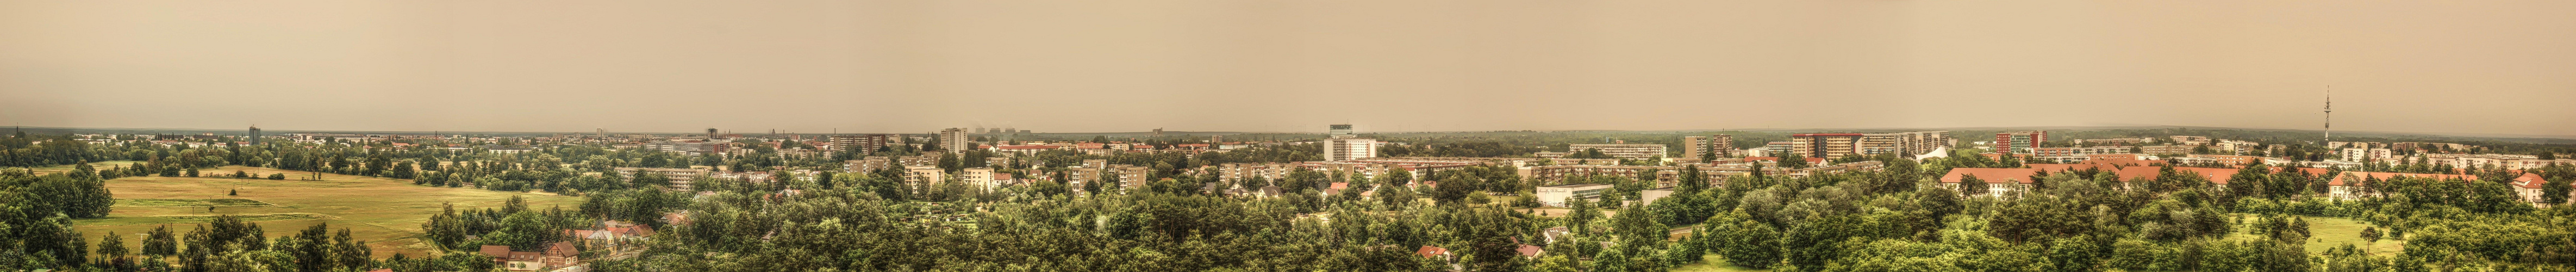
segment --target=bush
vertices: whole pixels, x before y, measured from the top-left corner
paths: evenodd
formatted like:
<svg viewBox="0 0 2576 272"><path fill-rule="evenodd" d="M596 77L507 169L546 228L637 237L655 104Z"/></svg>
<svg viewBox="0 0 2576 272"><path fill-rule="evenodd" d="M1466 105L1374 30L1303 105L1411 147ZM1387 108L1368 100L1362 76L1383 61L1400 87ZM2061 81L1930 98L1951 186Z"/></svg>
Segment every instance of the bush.
<svg viewBox="0 0 2576 272"><path fill-rule="evenodd" d="M271 180L283 180L287 177L281 173L274 173L270 175L267 178Z"/></svg>

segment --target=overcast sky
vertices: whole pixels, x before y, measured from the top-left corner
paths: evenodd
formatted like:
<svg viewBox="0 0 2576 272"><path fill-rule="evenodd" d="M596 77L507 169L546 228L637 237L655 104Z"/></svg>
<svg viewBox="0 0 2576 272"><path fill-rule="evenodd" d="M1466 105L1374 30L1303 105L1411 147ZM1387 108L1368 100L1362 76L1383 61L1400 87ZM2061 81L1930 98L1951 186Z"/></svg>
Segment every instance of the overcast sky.
<svg viewBox="0 0 2576 272"><path fill-rule="evenodd" d="M2337 130L2558 135L2576 133L2576 1L1496 1L1206 1L90 1L0 0L0 126L235 128L255 124L274 130L621 131L683 132L713 127L741 132L925 132L944 127L1013 127L1043 132L1184 131L1321 131L1325 124L1349 122L1374 131L1823 128L2152 125L2315 129L2326 86L2334 86Z"/></svg>

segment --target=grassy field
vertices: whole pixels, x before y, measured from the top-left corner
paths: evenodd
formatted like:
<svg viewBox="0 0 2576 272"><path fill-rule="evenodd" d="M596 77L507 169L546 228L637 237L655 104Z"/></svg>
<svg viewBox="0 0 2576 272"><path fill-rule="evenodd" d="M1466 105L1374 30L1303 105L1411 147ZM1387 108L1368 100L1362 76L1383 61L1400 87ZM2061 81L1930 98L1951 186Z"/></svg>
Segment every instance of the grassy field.
<svg viewBox="0 0 2576 272"><path fill-rule="evenodd" d="M214 215L234 215L258 223L270 238L290 236L314 224L327 223L335 230L348 227L355 238L369 241L377 257L389 257L396 252L418 257L435 249L420 241L420 223L440 211L442 202L454 203L460 209L498 208L509 196L526 196L531 207L541 209L558 205L568 208L579 205L580 198L538 193L497 192L478 189L414 186L407 180L328 174L323 174L321 181L174 177L127 177L108 181L107 185L119 201L107 218L76 220L77 228L97 245L98 236L113 230L125 239L127 245L139 247L143 235L158 225L168 224L175 233L185 233L196 224L211 220ZM200 171L228 173L239 170L262 176L272 173L283 173L291 177L304 177L308 172L249 167L229 166L217 169ZM237 190L239 195L226 195Z"/></svg>
<svg viewBox="0 0 2576 272"><path fill-rule="evenodd" d="M30 168L32 173L40 175L45 174L68 171L76 169L75 165L66 165ZM123 166L127 166L138 163L143 163L140 161L108 161L104 162L96 162L90 163L94 169L111 169Z"/></svg>
<svg viewBox="0 0 2576 272"><path fill-rule="evenodd" d="M1751 271L1771 271L1766 269L1754 269L1736 266L1730 264L1723 258L1715 254L1703 255L1703 262L1681 266L1670 271L1679 272L1728 272Z"/></svg>
<svg viewBox="0 0 2576 272"><path fill-rule="evenodd" d="M2310 253L2322 253L2329 249L2346 244L2352 244L2369 251L2375 255L2391 256L2402 252L2405 241L2384 237L2376 242L2370 242L2358 237L2361 230L2372 226L2368 223L2344 218L2324 217L2303 217L2310 225L2310 238L2305 247ZM2264 239L2250 234L2251 227L2240 225L2238 232L2230 235L2230 239Z"/></svg>
<svg viewBox="0 0 2576 272"><path fill-rule="evenodd" d="M229 207L242 207L273 206L275 205L248 199L117 199L115 206L133 206L137 207L158 206Z"/></svg>

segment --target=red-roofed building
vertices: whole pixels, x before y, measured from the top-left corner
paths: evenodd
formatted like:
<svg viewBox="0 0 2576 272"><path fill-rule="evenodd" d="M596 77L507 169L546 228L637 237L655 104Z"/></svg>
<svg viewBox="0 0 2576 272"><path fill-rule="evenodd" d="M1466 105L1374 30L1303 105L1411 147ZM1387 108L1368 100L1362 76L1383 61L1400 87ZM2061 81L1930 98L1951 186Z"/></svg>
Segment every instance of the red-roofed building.
<svg viewBox="0 0 2576 272"><path fill-rule="evenodd" d="M504 245L483 245L476 252L493 257L494 264L511 271L536 271L544 267L540 260L544 254L540 252L532 252L514 251L511 247Z"/></svg>
<svg viewBox="0 0 2576 272"><path fill-rule="evenodd" d="M2547 181L2540 176L2536 174L2526 172L2508 182L2513 186L2518 195L2524 200L2532 203L2536 206L2546 207L2551 204L2543 203L2543 195ZM2570 190L2568 199L2576 199L2576 190Z"/></svg>
<svg viewBox="0 0 2576 272"><path fill-rule="evenodd" d="M2031 182L2028 177L2036 173L2039 169L2025 168L1953 168L1950 172L1944 175L1941 180L1943 186L1954 191L1959 189L1959 184L1964 181L1965 177L1974 176L1988 184L1988 192L1980 196L1998 196L2007 195L2020 190Z"/></svg>
<svg viewBox="0 0 2576 272"><path fill-rule="evenodd" d="M556 242L548 246L539 259L541 263L548 267L565 267L578 264L578 260L579 250L570 242Z"/></svg>
<svg viewBox="0 0 2576 272"><path fill-rule="evenodd" d="M1451 255L1448 249L1426 245L1420 248L1416 253L1418 255L1427 258L1441 258L1445 259Z"/></svg>

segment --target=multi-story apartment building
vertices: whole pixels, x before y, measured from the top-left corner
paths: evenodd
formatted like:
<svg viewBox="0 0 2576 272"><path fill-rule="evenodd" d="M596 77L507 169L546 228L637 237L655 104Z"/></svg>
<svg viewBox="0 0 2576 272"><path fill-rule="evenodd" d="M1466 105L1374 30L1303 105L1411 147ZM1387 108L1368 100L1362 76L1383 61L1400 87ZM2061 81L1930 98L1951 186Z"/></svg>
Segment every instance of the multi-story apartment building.
<svg viewBox="0 0 2576 272"><path fill-rule="evenodd" d="M2192 153L2196 146L2178 145L2158 145L2156 146L2145 146L2139 147L2139 153L2148 154L2188 154Z"/></svg>
<svg viewBox="0 0 2576 272"><path fill-rule="evenodd" d="M1003 185L1003 181L995 179L997 174L993 168L983 167L969 168L960 170L959 180L968 184L976 186L987 190L996 189Z"/></svg>
<svg viewBox="0 0 2576 272"><path fill-rule="evenodd" d="M2393 149L2384 148L2345 148L2341 153L2343 161L2350 162L2363 162L2374 161L2389 162L2395 158Z"/></svg>
<svg viewBox="0 0 2576 272"><path fill-rule="evenodd" d="M2111 138L2107 139L2077 139L2072 142L2077 145L2118 145L2125 146L2142 145L2146 143L2153 142L2154 138Z"/></svg>
<svg viewBox="0 0 2576 272"><path fill-rule="evenodd" d="M2490 168L2501 168L2513 170L2520 170L2535 169L2548 166L2552 164L2576 164L2576 159L2539 160L2536 156L2528 155L2486 154L2422 154L2425 162L2436 165L2446 165L2457 168L2475 167Z"/></svg>
<svg viewBox="0 0 2576 272"><path fill-rule="evenodd" d="M1597 175L1619 175L1633 177L1647 171L1657 171L1658 187L1675 185L1679 172L1688 168L1681 166L1634 166L1612 165L1551 165L1545 166L1527 167L1524 177L1544 183L1564 182L1566 178ZM1762 168L1766 175L1781 176L1801 176L1881 169L1885 165L1876 161L1862 161L1818 167L1791 169L1776 167L1766 167ZM1753 164L1735 163L1737 164L1696 164L1702 175L1713 185L1722 186L1724 181L1732 177L1749 175Z"/></svg>
<svg viewBox="0 0 2576 272"><path fill-rule="evenodd" d="M960 152L966 150L974 146L970 137L970 131L963 128L951 128L941 130L937 134L941 150L952 152Z"/></svg>
<svg viewBox="0 0 2576 272"><path fill-rule="evenodd" d="M724 153L728 151L730 145L724 143L704 142L688 142L666 141L660 141L642 144L641 148L660 151L685 153L693 155L697 155L713 153Z"/></svg>
<svg viewBox="0 0 2576 272"><path fill-rule="evenodd" d="M2281 159L2255 156L2225 155L2191 155L2185 158L2205 158L2212 162L2225 165L2236 166L2242 166L2253 163L2259 162L2268 165L2280 165L2287 164L2291 161Z"/></svg>
<svg viewBox="0 0 2576 272"><path fill-rule="evenodd" d="M905 166L906 173L904 176L905 180L914 184L925 185L937 184L939 182L945 182L948 177L945 170L934 166Z"/></svg>
<svg viewBox="0 0 2576 272"><path fill-rule="evenodd" d="M2263 147L2260 143L2254 142L2230 140L2219 140L2211 146L2212 152L2217 153L2223 153L2240 155L2253 154L2259 154Z"/></svg>
<svg viewBox="0 0 2576 272"><path fill-rule="evenodd" d="M1789 139L1789 148L1786 152L1775 154L1768 154L1768 157L1782 157L1791 154L1814 158L1831 158L1854 154L1857 154L1862 134L1850 133L1822 133L1818 134L1794 134Z"/></svg>
<svg viewBox="0 0 2576 272"><path fill-rule="evenodd" d="M2175 135L2169 137L2174 144L2185 145L2191 145L2195 146L2200 145L2205 145L2211 142L2211 138L2199 136L2189 136Z"/></svg>
<svg viewBox="0 0 2576 272"><path fill-rule="evenodd" d="M1933 153L1943 148L1953 147L1954 140L1947 131L1921 131L1915 132L1881 133L1864 134L1858 145L1859 153L1865 155L1890 154L1926 154Z"/></svg>
<svg viewBox="0 0 2576 272"><path fill-rule="evenodd" d="M845 161L844 173L862 173L871 172L888 167L894 163L890 158L882 156L863 157L858 160L851 160Z"/></svg>
<svg viewBox="0 0 2576 272"><path fill-rule="evenodd" d="M1606 155L1624 159L1647 159L1665 155L1666 146L1661 144L1570 144L1567 152L1582 152L1586 150L1597 150Z"/></svg>
<svg viewBox="0 0 2576 272"><path fill-rule="evenodd" d="M2027 154L2035 152L2035 148L2042 147L2041 143L2045 142L2047 137L2047 131L2025 131L2023 132L2008 132L1995 134L1995 141L1992 143L1998 152L2008 153Z"/></svg>
<svg viewBox="0 0 2576 272"><path fill-rule="evenodd" d="M993 146L990 150L998 154L1003 154L1011 156L1033 156L1038 154L1047 150L1064 149L1071 149L1071 146L1043 145L1003 145L1001 146Z"/></svg>
<svg viewBox="0 0 2576 272"><path fill-rule="evenodd" d="M1322 155L1326 161L1338 161L1371 158L1376 156L1376 151L1382 143L1370 138L1330 138L1321 141L1324 150Z"/></svg>
<svg viewBox="0 0 2576 272"><path fill-rule="evenodd" d="M861 135L833 135L828 138L835 148L845 151L855 152L859 154L872 154L894 143L899 136L891 134L865 134Z"/></svg>
<svg viewBox="0 0 2576 272"><path fill-rule="evenodd" d="M1683 158L1700 158L1711 155L1715 157L1731 157L1732 143L1732 135L1718 134L1707 136L1685 136L1683 144Z"/></svg>
<svg viewBox="0 0 2576 272"><path fill-rule="evenodd" d="M2101 147L2065 147L2043 148L2034 148L2031 155L2042 156L2083 156L2099 154L2122 154L2129 153L2130 147L2112 146L2103 146Z"/></svg>
<svg viewBox="0 0 2576 272"><path fill-rule="evenodd" d="M1351 125L1345 124L1337 124L1328 126L1327 138L1319 142L1323 145L1322 157L1327 161L1337 161L1370 158L1376 156L1375 152L1382 143L1370 138L1359 138L1353 130Z"/></svg>
<svg viewBox="0 0 2576 272"><path fill-rule="evenodd" d="M687 189L695 178L706 176L710 173L706 169L684 168L650 168L619 167L613 168L625 182L634 182L634 178L644 172L650 172L658 174L665 178L676 189Z"/></svg>
<svg viewBox="0 0 2576 272"><path fill-rule="evenodd" d="M1070 184L1087 184L1093 182L1103 181L1106 175L1117 175L1117 184L1102 184L1107 188L1130 188L1145 185L1149 168L1139 166L1123 165L1110 165L1105 167L1077 167L1067 168L1068 178L1075 182Z"/></svg>

